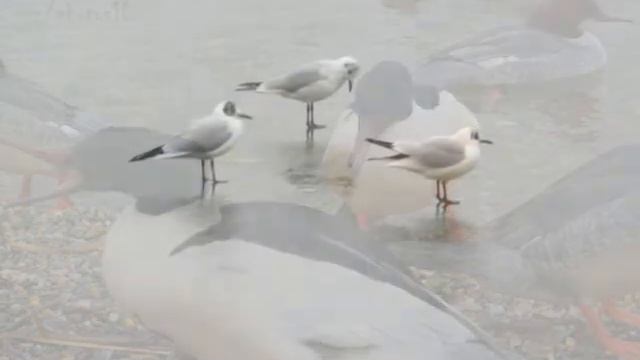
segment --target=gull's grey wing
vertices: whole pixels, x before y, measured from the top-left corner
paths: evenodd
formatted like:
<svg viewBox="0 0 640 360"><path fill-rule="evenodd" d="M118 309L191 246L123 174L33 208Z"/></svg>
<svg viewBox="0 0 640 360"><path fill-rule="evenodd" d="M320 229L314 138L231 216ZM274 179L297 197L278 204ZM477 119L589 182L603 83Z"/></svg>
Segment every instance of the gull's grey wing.
<svg viewBox="0 0 640 360"><path fill-rule="evenodd" d="M63 101L46 93L32 82L13 75L8 74L0 78L0 101L31 112L35 114L40 119L44 121L51 121L58 124L67 123L73 114L73 107L67 104Z"/></svg>
<svg viewBox="0 0 640 360"><path fill-rule="evenodd" d="M165 145L164 150L169 153L202 153L214 151L222 146L231 138L232 134L226 123L222 121L215 121L213 122L203 122L198 125L193 127L183 134L174 138L174 139Z"/></svg>
<svg viewBox="0 0 640 360"><path fill-rule="evenodd" d="M0 77L0 102L25 110L35 115L38 120L45 123L49 127L58 131L69 138L74 138L80 135L88 135L110 126L110 122L103 119L95 114L81 110L46 92L30 81L11 74L6 74Z"/></svg>
<svg viewBox="0 0 640 360"><path fill-rule="evenodd" d="M487 236L508 247L518 249L524 247L530 240L543 237L551 233L559 231L563 226L584 216L589 211L605 204L611 203L620 198L624 198L634 193L640 180L640 168L636 165L637 159L640 154L640 144L631 144L620 146L598 156L570 173L550 186L521 206L496 220L487 226ZM555 210L549 213L550 208Z"/></svg>
<svg viewBox="0 0 640 360"><path fill-rule="evenodd" d="M406 154L421 164L431 168L444 168L455 165L463 160L465 156L464 146L453 140L445 138L440 138L427 141Z"/></svg>
<svg viewBox="0 0 640 360"><path fill-rule="evenodd" d="M215 242L238 238L279 251L318 261L332 263L345 268L353 270L370 278L396 286L451 316L463 324L478 337L473 342L448 350L457 355L449 358L456 359L499 359L503 357L496 352L490 337L438 296L414 280L401 261L395 258L383 245L359 230L350 217L341 218L329 215L321 211L304 206L282 203L255 202L250 203L226 205L220 208L221 222L198 233L174 249L170 255L179 257L183 251L194 246L203 246ZM325 352L324 343L318 343L321 348L315 348L321 353ZM347 349L331 347L339 353ZM477 357L469 357L470 352L476 352Z"/></svg>
<svg viewBox="0 0 640 360"><path fill-rule="evenodd" d="M493 59L512 57L520 60L554 54L558 52L564 48L563 40L546 32L521 26L508 26L490 30L464 41L442 50L431 57L431 61L451 60L464 62L481 66L483 62Z"/></svg>
<svg viewBox="0 0 640 360"><path fill-rule="evenodd" d="M324 78L324 77L320 72L320 63L314 63L305 66L287 75L265 82L265 86L268 90L279 91L290 93L294 93L307 86L315 82Z"/></svg>

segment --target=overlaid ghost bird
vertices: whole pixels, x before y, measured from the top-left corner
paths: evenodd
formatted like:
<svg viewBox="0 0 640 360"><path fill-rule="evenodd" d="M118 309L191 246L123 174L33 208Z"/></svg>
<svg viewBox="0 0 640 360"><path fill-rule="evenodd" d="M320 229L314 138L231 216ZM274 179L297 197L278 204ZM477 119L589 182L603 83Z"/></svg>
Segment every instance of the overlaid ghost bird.
<svg viewBox="0 0 640 360"><path fill-rule="evenodd" d="M416 84L407 66L397 61L385 60L376 64L358 78L353 101L345 110L335 125L322 160L322 174L327 180L331 190L343 199L356 215L362 228L367 228L372 221L389 215L402 214L422 209L433 200L426 194L424 181L412 174L398 171L388 171L381 163L365 161L368 157L384 155L386 151L365 141L366 138L390 139L402 139L412 141L421 141L436 135L445 135L467 126L478 127L478 122L474 114L450 92L427 85Z"/></svg>
<svg viewBox="0 0 640 360"><path fill-rule="evenodd" d="M433 252L412 251L407 255L415 257L414 265L451 272L463 272L485 281L496 290L517 296L543 300L562 305L578 305L594 334L604 347L622 359L640 359L640 343L616 338L603 323L600 312L593 309L597 306L613 320L640 328L640 315L618 308L616 300L640 290L640 264L637 257L640 252L640 192L637 185L640 181L640 168L636 165L640 153L640 145L634 144L615 148L595 158L550 186L527 202L479 231L479 238L454 242L433 242Z"/></svg>
<svg viewBox="0 0 640 360"><path fill-rule="evenodd" d="M123 310L136 315L147 327L172 339L179 350L199 360L220 359L257 360L307 360L330 359L359 360L495 360L505 358L487 335L434 294L412 279L409 274L382 246L367 238L351 222L305 206L282 203L260 202L219 205L206 198L141 198L118 217L106 236L103 257L103 275L110 293Z"/></svg>
<svg viewBox="0 0 640 360"><path fill-rule="evenodd" d="M186 161L148 161L137 163L128 162L132 154L142 148L150 148L159 143L168 143L175 137L148 129L136 127L109 127L83 139L70 149L66 164L74 172L69 181L52 193L17 201L6 206L10 207L30 205L47 200L80 192L117 192L134 197L151 197L170 194L174 196L187 197L202 189L199 183L201 179L201 170Z"/></svg>
<svg viewBox="0 0 640 360"><path fill-rule="evenodd" d="M243 83L238 86L237 91L255 91L261 93L275 93L287 98L294 99L306 103L307 107L307 114L306 123L308 132L326 126L315 123L314 117L314 103L325 99L335 93L347 81L350 92L352 90L353 82L359 71L359 63L352 57L346 56L333 60L320 60L307 64L288 74L272 79L264 81Z"/></svg>
<svg viewBox="0 0 640 360"><path fill-rule="evenodd" d="M358 127L353 150L349 158L349 165L358 170L365 157L369 144L364 140L368 137L377 137L392 124L405 120L413 113L415 101L414 86L408 69L401 62L391 61L383 61L377 64L361 77L354 94L354 101L351 105L351 109L358 117Z"/></svg>
<svg viewBox="0 0 640 360"><path fill-rule="evenodd" d="M450 200L447 193L447 183L471 171L476 165L480 156L480 143L493 144L490 140L480 138L478 130L466 126L451 136L443 136L433 137L423 142L403 141L389 142L368 138L367 142L392 150L395 154L387 156L368 159L372 160L382 160L387 161L387 166L404 169L421 175L425 177L436 181L436 197L440 203L445 205L458 204L458 201Z"/></svg>
<svg viewBox="0 0 640 360"><path fill-rule="evenodd" d="M21 198L26 199L31 196L31 186L33 175L43 175L56 178L63 188L70 178L70 170L66 163L70 150L76 143L109 126L110 122L93 113L79 109L48 93L32 81L9 72L0 61L0 105L4 113L0 121L0 148L3 154L0 158L0 170L23 176ZM72 205L68 198L62 197L58 203L58 210Z"/></svg>
<svg viewBox="0 0 640 360"><path fill-rule="evenodd" d="M215 172L214 159L228 152L236 143L244 129L243 119L251 119L252 117L238 111L233 101L224 101L217 105L212 113L208 116L194 120L185 132L177 136L167 143L133 157L129 162L134 162L149 159L169 159L184 158L199 159L201 163L202 181L203 185L207 181L205 167L206 160L209 160L211 172L211 179L214 185L225 181L217 180Z"/></svg>
<svg viewBox="0 0 640 360"><path fill-rule="evenodd" d="M630 22L630 20L609 16L603 12L594 0L545 0L533 14L525 25L506 26L487 31L433 54L421 68L419 79L422 81L446 88L472 86L486 86L537 83L586 75L603 68L607 62L607 53L598 38L591 33L582 29L581 24L586 20L606 22Z"/></svg>

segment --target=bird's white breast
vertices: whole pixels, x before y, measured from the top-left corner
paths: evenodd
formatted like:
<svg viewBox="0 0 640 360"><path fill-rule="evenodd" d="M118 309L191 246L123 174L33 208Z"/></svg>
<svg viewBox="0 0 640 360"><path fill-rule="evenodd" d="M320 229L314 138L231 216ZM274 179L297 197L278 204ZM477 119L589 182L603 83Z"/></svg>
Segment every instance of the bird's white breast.
<svg viewBox="0 0 640 360"><path fill-rule="evenodd" d="M193 221L169 215L154 216L139 216L129 209L116 222L107 236L103 266L108 287L117 301L139 316L147 327L171 337L182 350L201 359L277 360L318 360L323 357L309 344L336 349L344 359L381 360L422 360L427 353L431 359L446 359L447 346L469 341L473 335L449 316L396 287L370 279L352 270L327 262L317 261L272 249L240 239L219 239L207 245L191 247L172 257L167 256L170 250L207 224L211 220Z"/></svg>
<svg viewBox="0 0 640 360"><path fill-rule="evenodd" d="M480 150L478 144L470 144L465 147L465 158L460 162L452 166L441 168L424 168L417 166L412 166L411 161L406 165L400 161L397 167L403 167L408 170L420 173L429 179L447 181L453 180L462 176L474 169L478 162L480 154Z"/></svg>
<svg viewBox="0 0 640 360"><path fill-rule="evenodd" d="M234 118L229 118L227 121L227 126L230 132L231 132L231 136L227 142L223 145L210 153L213 157L217 157L226 153L235 145L240 137L244 131L244 125L242 121Z"/></svg>

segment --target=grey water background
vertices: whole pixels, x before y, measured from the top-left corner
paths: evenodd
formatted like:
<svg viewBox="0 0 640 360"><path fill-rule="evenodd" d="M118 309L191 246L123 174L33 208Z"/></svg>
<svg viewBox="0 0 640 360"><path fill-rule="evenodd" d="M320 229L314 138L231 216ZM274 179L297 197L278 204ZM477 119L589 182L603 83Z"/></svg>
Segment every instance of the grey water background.
<svg viewBox="0 0 640 360"><path fill-rule="evenodd" d="M316 106L318 122L331 125L328 130L316 132L316 145L312 151L303 150L303 104L271 96L233 93L236 83L281 74L290 68L315 59L351 54L360 60L365 71L380 60L397 59L410 67L433 51L488 27L516 20L533 1L510 2L485 0L445 1L331 1L317 2L281 1L265 3L256 1L149 1L3 0L0 25L3 36L0 53L10 72L37 82L42 88L83 109L88 109L124 126L142 126L170 133L178 132L193 118L206 115L220 99L231 98L257 119L247 125L247 132L234 151L220 160L220 169L232 182L224 189L238 199L279 199L335 208L340 200L325 190L315 173L333 125L351 98L346 89ZM638 106L634 100L639 76L635 63L639 50L632 45L640 39L640 27L622 24L587 24L587 28L599 36L608 52L610 63L601 83L596 86L597 103L591 105L583 98L557 96L544 103L538 100L535 93L513 107L496 113L478 114L484 136L495 140L496 146L485 150L480 168L451 187L465 205L455 209L456 215L472 223L482 223L506 212L586 160L615 145L637 140ZM627 15L640 14L640 5L629 0L603 4L607 13Z"/></svg>

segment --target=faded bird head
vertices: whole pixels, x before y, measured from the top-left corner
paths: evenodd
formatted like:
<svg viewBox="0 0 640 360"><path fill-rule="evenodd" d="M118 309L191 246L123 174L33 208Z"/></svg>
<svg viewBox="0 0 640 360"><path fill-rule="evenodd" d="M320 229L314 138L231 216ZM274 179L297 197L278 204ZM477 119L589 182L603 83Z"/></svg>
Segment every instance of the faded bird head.
<svg viewBox="0 0 640 360"><path fill-rule="evenodd" d="M346 78L348 82L348 87L350 93L353 88L353 83L358 74L360 67L356 59L350 56L346 56L338 59L338 63L343 67L344 67Z"/></svg>
<svg viewBox="0 0 640 360"><path fill-rule="evenodd" d="M234 102L230 101L221 102L216 108L215 113L222 114L226 116L231 117L242 119L252 119L252 117L246 114L239 111L238 110Z"/></svg>
<svg viewBox="0 0 640 360"><path fill-rule="evenodd" d="M464 127L456 132L455 137L466 143L472 142L476 142L486 144L493 144L492 140L484 139L480 138L479 130L469 127Z"/></svg>

